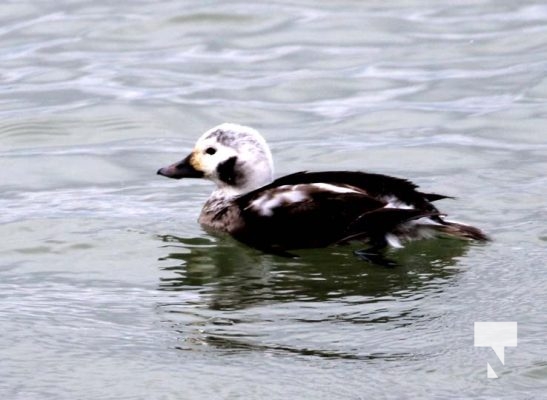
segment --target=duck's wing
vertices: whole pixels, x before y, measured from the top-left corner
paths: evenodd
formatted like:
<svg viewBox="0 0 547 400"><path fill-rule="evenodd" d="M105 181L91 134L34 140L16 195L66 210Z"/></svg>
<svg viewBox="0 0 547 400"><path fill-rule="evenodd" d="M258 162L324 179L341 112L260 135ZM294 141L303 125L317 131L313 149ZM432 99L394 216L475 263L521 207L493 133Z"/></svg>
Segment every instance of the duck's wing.
<svg viewBox="0 0 547 400"><path fill-rule="evenodd" d="M239 208L242 222L231 234L241 241L259 249L272 252L281 252L286 250L302 248L322 247L356 238L360 240L384 240L385 235L397 225L416 218L433 214L419 209L409 209L387 208L389 202L370 195L360 188L346 184L337 184L318 182L288 184L287 176L271 184L240 197L234 201Z"/></svg>
<svg viewBox="0 0 547 400"><path fill-rule="evenodd" d="M425 211L436 212L436 208L431 203L431 202L452 197L434 193L425 193L417 190L418 186L408 180L381 174L368 173L356 171L335 171L313 172L302 171L281 177L259 190L276 187L284 185L292 185L306 183L328 183L338 185L346 185L357 188L372 197L390 203L394 207L400 207L421 209Z"/></svg>

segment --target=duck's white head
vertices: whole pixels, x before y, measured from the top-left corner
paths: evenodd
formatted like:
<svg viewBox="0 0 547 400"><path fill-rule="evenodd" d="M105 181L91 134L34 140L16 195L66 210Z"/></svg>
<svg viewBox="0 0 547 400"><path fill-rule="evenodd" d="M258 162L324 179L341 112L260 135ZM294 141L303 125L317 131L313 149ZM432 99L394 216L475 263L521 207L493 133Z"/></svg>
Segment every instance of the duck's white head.
<svg viewBox="0 0 547 400"><path fill-rule="evenodd" d="M166 177L178 179L186 177L197 178L205 178L212 181L217 185L217 189L223 196L234 196L246 193L269 183L273 180L273 166L272 155L266 142L259 132L250 127L229 123L224 123L205 132L197 141L191 153L183 160L167 167L161 168L157 173Z"/></svg>

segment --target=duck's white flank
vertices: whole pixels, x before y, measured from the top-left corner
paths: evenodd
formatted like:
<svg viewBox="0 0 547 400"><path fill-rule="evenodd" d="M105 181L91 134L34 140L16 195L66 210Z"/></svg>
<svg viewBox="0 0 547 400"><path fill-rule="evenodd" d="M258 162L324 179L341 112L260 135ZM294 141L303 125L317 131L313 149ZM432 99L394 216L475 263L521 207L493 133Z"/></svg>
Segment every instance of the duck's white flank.
<svg viewBox="0 0 547 400"><path fill-rule="evenodd" d="M385 235L386 242L392 247L395 248L401 248L404 246L396 235L392 233L389 233Z"/></svg>
<svg viewBox="0 0 547 400"><path fill-rule="evenodd" d="M414 209L415 207L406 203L402 202L401 200L394 196L386 196L382 199L387 202L387 203L384 208L388 208L407 209Z"/></svg>

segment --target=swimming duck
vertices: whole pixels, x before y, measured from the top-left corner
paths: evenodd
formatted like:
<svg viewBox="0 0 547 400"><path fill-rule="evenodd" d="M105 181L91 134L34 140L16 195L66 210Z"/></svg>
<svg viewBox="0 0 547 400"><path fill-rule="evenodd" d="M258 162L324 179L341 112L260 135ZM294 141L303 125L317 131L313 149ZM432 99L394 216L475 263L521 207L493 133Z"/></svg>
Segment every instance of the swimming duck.
<svg viewBox="0 0 547 400"><path fill-rule="evenodd" d="M265 252L289 256L291 250L323 247L357 241L368 243L370 247L357 253L360 258L379 263L383 263L382 251L388 247L402 247L405 242L444 235L469 240L485 241L489 238L479 229L469 225L446 220L432 202L449 197L440 194L419 192L417 186L408 180L380 174L351 171L297 172L274 180L272 155L264 138L253 128L225 122L207 131L198 139L192 152L181 161L158 170L157 174L171 178L205 178L214 182L217 186L204 205L198 220L205 229L229 234L239 241Z"/></svg>

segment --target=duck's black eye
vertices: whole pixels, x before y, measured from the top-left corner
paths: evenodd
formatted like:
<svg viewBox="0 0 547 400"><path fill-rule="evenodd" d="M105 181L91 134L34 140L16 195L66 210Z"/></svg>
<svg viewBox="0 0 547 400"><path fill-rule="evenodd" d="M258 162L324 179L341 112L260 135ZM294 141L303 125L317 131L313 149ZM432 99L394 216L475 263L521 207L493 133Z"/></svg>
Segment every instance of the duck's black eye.
<svg viewBox="0 0 547 400"><path fill-rule="evenodd" d="M212 147L208 147L205 151L206 154L213 155L216 153L216 149Z"/></svg>

